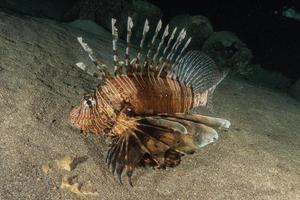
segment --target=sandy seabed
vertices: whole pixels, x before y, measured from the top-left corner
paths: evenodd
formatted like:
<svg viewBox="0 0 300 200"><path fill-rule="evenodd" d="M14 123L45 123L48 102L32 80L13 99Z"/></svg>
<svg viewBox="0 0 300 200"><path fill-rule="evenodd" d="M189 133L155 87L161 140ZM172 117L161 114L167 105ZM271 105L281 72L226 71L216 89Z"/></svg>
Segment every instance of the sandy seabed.
<svg viewBox="0 0 300 200"><path fill-rule="evenodd" d="M0 12L0 199L131 199L221 199L248 199L293 200L300 199L300 103L283 93L255 86L237 78L229 77L217 88L214 98L215 116L229 119L233 126L227 131L221 131L219 141L202 149L193 155L184 157L182 162L177 168L164 170L140 169L136 170L133 176L133 189L124 179L124 185L120 185L106 167L104 160L108 147L107 142L100 137L91 136L86 138L68 124L67 116L72 106L77 104L84 93L92 91L99 82L76 67L74 63L87 60L86 56L80 49L75 37L83 36L103 60L111 62L111 47L110 34L96 25L91 29L95 33L89 33L69 25L47 20ZM77 195L60 188L63 176L72 177L72 183L82 184L81 190L87 189L96 193ZM72 171L61 170L55 165L55 161L66 156L80 160ZM41 168L46 165L50 168Z"/></svg>

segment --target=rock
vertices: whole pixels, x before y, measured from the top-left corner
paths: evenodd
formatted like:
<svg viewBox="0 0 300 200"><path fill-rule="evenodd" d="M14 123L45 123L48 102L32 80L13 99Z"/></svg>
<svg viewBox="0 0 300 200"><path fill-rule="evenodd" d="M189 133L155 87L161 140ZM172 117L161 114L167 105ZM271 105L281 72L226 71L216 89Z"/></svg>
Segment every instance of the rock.
<svg viewBox="0 0 300 200"><path fill-rule="evenodd" d="M251 65L252 73L250 73L244 76L244 77L257 85L282 91L284 92L288 90L289 86L290 86L292 81L283 75L278 72L274 72L264 69L259 65Z"/></svg>
<svg viewBox="0 0 300 200"><path fill-rule="evenodd" d="M69 25L75 28L77 28L84 31L97 35L98 35L104 36L107 31L107 30L97 24L93 21L89 20L77 20L70 22ZM96 36L98 37L100 36Z"/></svg>
<svg viewBox="0 0 300 200"><path fill-rule="evenodd" d="M125 0L80 0L75 3L74 4L69 11L65 13L64 18L65 21L72 21L78 19L87 19L95 21L96 23L101 25L107 29L110 29L111 23L110 19L113 17L121 16L125 16L124 15L128 9L129 5L128 4Z"/></svg>
<svg viewBox="0 0 300 200"><path fill-rule="evenodd" d="M0 2L0 7L20 13L37 17L45 17L61 21L68 22L78 20L72 25L76 26L82 26L82 23L88 24L95 28L95 25L86 21L79 20L77 19L82 19L91 20L108 30L111 30L111 18L117 18L117 25L120 37L124 39L126 38L127 16L131 16L135 25L133 29L134 33L133 36L136 40L140 40L144 24L146 17L149 21L150 29L149 35L154 32L155 27L159 19L162 18L162 12L160 8L144 0L86 0L70 1L72 0L55 0L51 1L43 0L4 0ZM96 27L92 32L98 28Z"/></svg>
<svg viewBox="0 0 300 200"><path fill-rule="evenodd" d="M73 163L74 159L69 156L67 156L59 160L55 160L56 164L59 169L67 170L68 171L72 171L74 169L74 165Z"/></svg>
<svg viewBox="0 0 300 200"><path fill-rule="evenodd" d="M292 19L299 21L300 21L300 12L298 12L293 8L286 8L288 9L284 9L282 12L282 16Z"/></svg>
<svg viewBox="0 0 300 200"><path fill-rule="evenodd" d="M208 37L212 34L213 34L213 28L211 23L207 17L199 15L194 16L186 14L187 15L179 15L173 18L170 22L170 26L171 28L178 27L180 31L182 28L186 28L187 34L188 36L192 37L192 41L189 46L189 49L196 49L201 50L203 44Z"/></svg>
<svg viewBox="0 0 300 200"><path fill-rule="evenodd" d="M52 19L61 20L64 15L64 14L68 9L71 4L72 6L72 1L70 0L51 0L53 1L45 0L1 0L0 3L0 7L14 11L20 13L37 17L47 17Z"/></svg>
<svg viewBox="0 0 300 200"><path fill-rule="evenodd" d="M147 18L151 27L150 32L154 30L158 20L162 17L162 13L161 9L146 1L142 0L124 1L126 0L81 0L73 5L73 7L64 15L64 20L71 21L77 19L89 19L94 21L108 30L111 30L111 18L116 18L119 36L124 39L126 37L127 29L126 31L127 23L127 16L132 16L134 24L133 31L134 32L133 36L140 40L145 20Z"/></svg>
<svg viewBox="0 0 300 200"><path fill-rule="evenodd" d="M290 88L289 87L288 93L293 97L300 101L300 79L298 79L295 83L294 82Z"/></svg>
<svg viewBox="0 0 300 200"><path fill-rule="evenodd" d="M241 74L248 74L251 70L250 66L249 64L253 57L251 50L247 48L246 44L241 41L234 33L227 31L219 31L221 32L216 32L211 35L205 42L202 48L202 51L209 55L209 56L215 60L220 67L226 67L234 70Z"/></svg>
<svg viewBox="0 0 300 200"><path fill-rule="evenodd" d="M158 22L163 16L161 9L154 5L144 0L133 0L132 3L131 7L129 11L129 16L131 16L133 20L134 24L133 30L134 34L132 35L134 40L135 39L139 42L142 36L145 20L148 19L149 21L150 31L149 29L148 35L153 35L154 32ZM124 30L125 28L126 29L127 20L126 16L125 18L123 17L124 22L122 22L126 26L122 25ZM122 33L124 38L127 31L125 29Z"/></svg>
<svg viewBox="0 0 300 200"><path fill-rule="evenodd" d="M50 167L48 163L47 164L43 164L41 168L42 168L43 173L46 175L49 173L50 169Z"/></svg>

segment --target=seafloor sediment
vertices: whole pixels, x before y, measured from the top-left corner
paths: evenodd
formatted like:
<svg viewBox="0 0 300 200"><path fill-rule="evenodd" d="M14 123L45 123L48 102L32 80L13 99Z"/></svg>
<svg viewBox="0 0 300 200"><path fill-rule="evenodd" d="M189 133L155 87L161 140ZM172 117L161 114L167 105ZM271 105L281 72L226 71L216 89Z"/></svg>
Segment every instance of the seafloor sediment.
<svg viewBox="0 0 300 200"><path fill-rule="evenodd" d="M174 169L161 170L143 169L136 170L133 176L133 189L126 183L120 186L105 165L104 159L108 146L101 137L84 137L67 123L67 116L72 106L78 103L84 93L90 92L97 85L98 80L86 74L75 66L76 62L87 60L75 38L82 35L104 61L111 62L111 47L110 34L99 27L93 26L93 33L77 29L72 26L51 21L0 12L0 199L75 199L79 198L96 199L232 199L289 199L294 200L300 198L300 103L285 94L264 88L257 87L237 78L227 78L217 89L214 96L215 116L229 119L233 124L227 132L220 132L220 138L218 142L203 149L191 156L184 157L182 163ZM60 188L62 179L65 175L74 181L82 184L83 190L86 182L94 193L77 195ZM78 160L70 172L55 166L56 160L69 156Z"/></svg>

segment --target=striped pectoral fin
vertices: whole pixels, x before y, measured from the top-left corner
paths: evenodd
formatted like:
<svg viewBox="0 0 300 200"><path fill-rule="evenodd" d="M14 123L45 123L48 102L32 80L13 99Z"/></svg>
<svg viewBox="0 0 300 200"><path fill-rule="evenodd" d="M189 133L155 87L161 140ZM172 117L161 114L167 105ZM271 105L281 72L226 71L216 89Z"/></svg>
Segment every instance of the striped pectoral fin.
<svg viewBox="0 0 300 200"><path fill-rule="evenodd" d="M207 126L203 124L193 122L186 120L181 120L182 125L184 123L187 128L189 132L189 134L185 136L183 136L182 140L183 142L178 145L176 149L179 151L188 152L192 152L196 150L197 149L201 148L217 141L219 136L218 135L217 131L211 127ZM192 146L193 147L195 148L193 150Z"/></svg>
<svg viewBox="0 0 300 200"><path fill-rule="evenodd" d="M169 131L168 133L163 133L163 134L155 132L154 130L150 130L150 134L157 138L161 141L167 143L173 149L184 154L189 154L194 152L198 149L215 142L218 138L218 133L214 128L213 123L203 123L203 120L197 120L192 117L193 116L181 114L160 114L162 115L151 117L154 119L148 120L152 126L158 126ZM154 122L152 121L157 120ZM149 119L149 117L146 118Z"/></svg>
<svg viewBox="0 0 300 200"><path fill-rule="evenodd" d="M198 147L194 140L193 136L188 132L191 132L190 127L186 124L182 123L182 120L175 120L171 119L171 120L166 117L153 116L151 117L146 117L142 119L139 128L148 133L152 137L167 145L169 148L168 152L172 151L176 151L176 153L179 158L185 154L189 154L195 152ZM173 156L169 157L169 153L165 152L165 158L164 165L169 166L168 162Z"/></svg>
<svg viewBox="0 0 300 200"><path fill-rule="evenodd" d="M182 142L181 136L187 134L185 127L178 123L154 117L144 117L140 122L138 128L144 133L148 135L143 138L147 138L145 142L145 146L149 149L150 157L156 164L154 165L149 164L149 166L156 167L163 169L167 167L174 167L180 164L181 158L186 152L180 152L176 150L177 145Z"/></svg>
<svg viewBox="0 0 300 200"><path fill-rule="evenodd" d="M164 116L178 119L182 119L194 122L204 124L210 127L219 128L229 128L231 124L230 121L227 120L222 118L217 118L203 115L195 114L176 113L175 113L173 114L161 114L159 115Z"/></svg>
<svg viewBox="0 0 300 200"><path fill-rule="evenodd" d="M166 167L172 167L172 168L177 166L179 165L181 161L181 157L185 155L184 154L173 149L169 149L169 150L165 152L164 159L165 159L164 162Z"/></svg>
<svg viewBox="0 0 300 200"><path fill-rule="evenodd" d="M145 117L145 118L149 123L150 124L154 126L170 129L173 132L180 132L182 134L187 134L187 129L181 124L175 121L171 121L160 117Z"/></svg>
<svg viewBox="0 0 300 200"><path fill-rule="evenodd" d="M211 127L202 122L204 120L196 121L192 116L183 116L176 114L174 115L161 115L133 118L132 121L131 126L124 129L118 129L123 132L119 133L118 139L114 142L107 155L107 162L113 173L116 173L120 181L124 170L129 178L130 185L132 185L131 180L132 173L137 166L149 166L159 168L174 167L179 165L182 156L186 154L190 154L194 152L198 149L216 141L219 138L217 132Z"/></svg>
<svg viewBox="0 0 300 200"><path fill-rule="evenodd" d="M145 165L155 167L164 168L165 164L165 153L170 149L169 145L152 136L147 132L145 132L137 127L135 128L129 128L121 134L119 138L114 142L112 146L109 150L107 156L106 161L111 169L113 174L117 173L120 183L122 183L121 179L124 169L128 177L130 185L132 185L131 179L134 169L138 166Z"/></svg>
<svg viewBox="0 0 300 200"><path fill-rule="evenodd" d="M167 167L175 167L180 163L181 159L185 152L176 151L176 148L182 141L181 135L186 135L186 131L184 127L178 123L158 118L144 117L136 120L136 126L132 127L129 127L122 132L109 150L107 156L106 160L113 173L116 173L120 181L124 170L129 178L130 185L132 185L131 180L132 173L137 166L148 166L163 169Z"/></svg>
<svg viewBox="0 0 300 200"><path fill-rule="evenodd" d="M111 169L113 174L115 174L116 173L121 184L122 184L122 174L125 169L126 174L127 174L130 185L132 186L131 177L133 173L134 170L139 163L147 152L141 145L137 138L132 134L125 134L120 137L117 140L112 146L109 150L107 154L106 161L108 165Z"/></svg>

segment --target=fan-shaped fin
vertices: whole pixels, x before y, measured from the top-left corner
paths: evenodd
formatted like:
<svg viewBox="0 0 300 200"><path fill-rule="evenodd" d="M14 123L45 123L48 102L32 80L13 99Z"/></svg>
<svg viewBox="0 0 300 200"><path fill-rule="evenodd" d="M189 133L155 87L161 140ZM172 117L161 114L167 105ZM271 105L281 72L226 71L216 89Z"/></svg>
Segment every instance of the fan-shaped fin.
<svg viewBox="0 0 300 200"><path fill-rule="evenodd" d="M171 115L166 115L162 114L158 116L136 117L131 117L127 119L128 125L123 125L127 122L122 122L120 126L121 128L116 128L115 130L117 138L108 152L106 161L111 169L112 173L116 173L120 181L124 170L129 178L129 182L132 186L131 179L132 173L137 166L148 166L160 168L173 167L177 166L181 162L181 157L185 154L190 154L194 152L199 148L216 141L218 138L218 134L210 125L216 125L215 122L221 120L216 120L199 116L193 116L181 114Z"/></svg>
<svg viewBox="0 0 300 200"><path fill-rule="evenodd" d="M176 62L172 65L170 70L168 73L168 77L172 77L173 79L177 79L184 84L193 88L194 96L196 97L203 98L204 93L207 93L204 103L200 103L204 101L199 100L199 104L197 106L195 103L194 107L201 106L207 106L212 111L212 96L215 88L226 76L229 70L220 70L216 64L212 59L202 52L198 51L190 51L181 58Z"/></svg>
<svg viewBox="0 0 300 200"><path fill-rule="evenodd" d="M112 146L107 153L107 157L106 161L111 169L113 174L116 173L118 177L120 182L122 182L121 179L123 171L125 170L129 180L130 185L132 185L131 179L134 169L142 163L145 158L146 160L146 155L149 155L152 162L151 166L157 166L164 165L164 156L165 152L169 149L168 145L154 138L147 133L140 130L136 128L129 128L122 132L119 138L114 142Z"/></svg>
<svg viewBox="0 0 300 200"><path fill-rule="evenodd" d="M166 119L172 118L176 119L180 120L179 119L191 121L197 123L205 124L206 125L210 127L219 128L229 128L231 124L230 121L226 120L227 119L218 118L207 116L196 114L195 114L175 113L173 114L159 114L159 116L164 117L166 117Z"/></svg>
<svg viewBox="0 0 300 200"><path fill-rule="evenodd" d="M186 36L186 32L185 29L182 29L180 33L178 34L177 38L170 49L169 49L171 41L174 39L175 33L177 29L176 27L173 31L171 36L170 37L166 47L163 52L163 56L160 58L160 62L162 62L163 63L159 66L158 75L156 76L161 76L163 70L168 71L170 70L168 69L164 69L167 67L169 68L168 64L170 65L172 62L173 58L177 51L178 47L179 47ZM179 53L181 54L190 42L190 39L183 48L181 52ZM167 52L168 50L168 53L164 59L164 57ZM180 56L182 55L177 55Z"/></svg>
<svg viewBox="0 0 300 200"><path fill-rule="evenodd" d="M202 92L207 90L217 85L222 81L226 74L219 69L216 64L212 59L202 52L198 51L190 51L178 61L180 62L174 64L171 69L171 73L177 77L180 81L185 83L188 85L192 86L195 92Z"/></svg>
<svg viewBox="0 0 300 200"><path fill-rule="evenodd" d="M150 117L154 119L149 121L149 117L147 117L147 122L144 121L140 124L145 128L143 130L152 136L166 144L170 145L170 148L182 153L187 154L193 153L199 148L203 147L211 143L216 141L218 138L218 134L214 128L223 125L223 127L228 127L230 124L230 122L226 120L218 118L214 118L205 116L181 114L174 115L170 115L160 114L161 115ZM187 134L183 134L177 131L173 131L177 129L171 125L173 122L176 127L178 123L187 130ZM168 130L164 132L159 131L155 130L158 128L157 124L159 124L159 127ZM169 123L162 123L161 124L162 120ZM152 122L156 120L161 122Z"/></svg>

